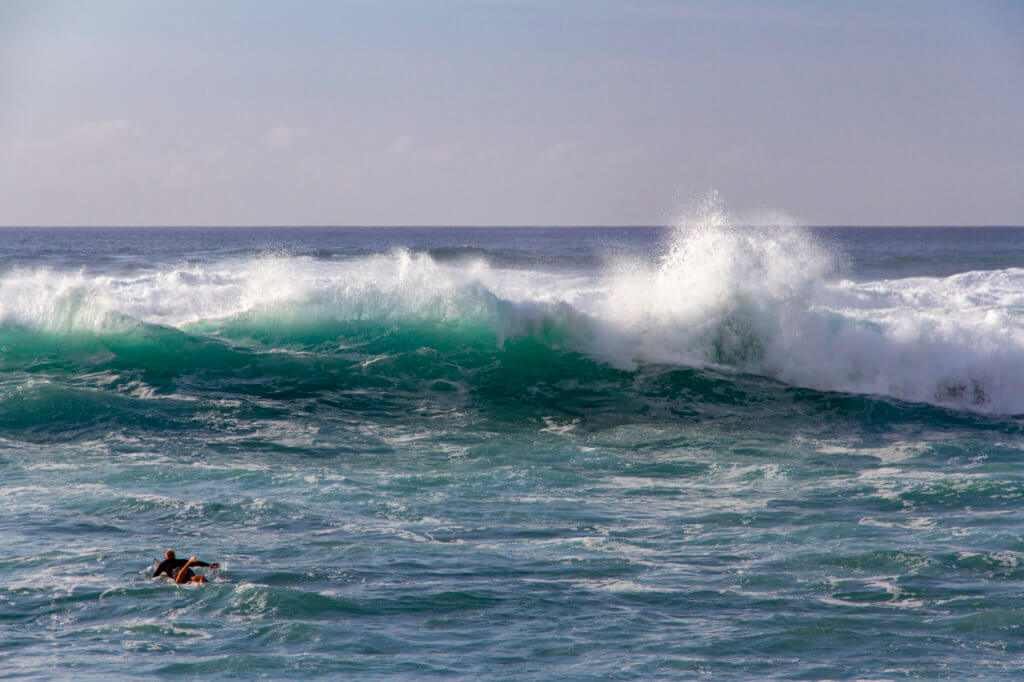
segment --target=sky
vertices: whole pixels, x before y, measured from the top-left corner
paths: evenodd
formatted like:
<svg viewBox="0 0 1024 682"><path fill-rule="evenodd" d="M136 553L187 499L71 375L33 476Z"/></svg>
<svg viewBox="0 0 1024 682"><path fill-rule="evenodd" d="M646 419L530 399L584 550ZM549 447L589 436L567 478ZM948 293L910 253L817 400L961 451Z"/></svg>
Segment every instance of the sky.
<svg viewBox="0 0 1024 682"><path fill-rule="evenodd" d="M682 207L715 190L729 209L750 216L782 214L812 225L1024 225L1024 3L1017 0L855 2L515 1L510 0L202 2L0 0L0 225L669 225Z"/></svg>

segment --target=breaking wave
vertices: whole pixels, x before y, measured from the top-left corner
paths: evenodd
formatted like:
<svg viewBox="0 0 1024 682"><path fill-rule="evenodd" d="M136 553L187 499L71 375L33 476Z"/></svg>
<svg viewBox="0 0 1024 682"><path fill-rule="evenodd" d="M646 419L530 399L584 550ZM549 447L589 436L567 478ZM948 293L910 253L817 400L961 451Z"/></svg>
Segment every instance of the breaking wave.
<svg viewBox="0 0 1024 682"><path fill-rule="evenodd" d="M595 271L546 269L536 262L514 263L510 252L494 258L483 248L437 252L401 250L351 257L272 252L116 275L42 268L12 268L0 275L0 367L22 371L40 364L40 358L90 358L97 363L126 361L128 346L138 359L148 344L172 349L152 362L168 362L184 348L204 348L202 357L224 366L224 355L274 351L351 356L434 350L418 371L428 371L429 363L448 363L466 347L495 355L511 341L529 339L548 352L577 355L618 371L632 372L646 366L686 367L764 376L790 385L822 391L873 395L985 413L1024 414L1024 269L1006 269L894 280L854 281L845 277L841 258L803 229L778 227L738 228L713 200L695 218L681 222L653 262L611 258Z"/></svg>

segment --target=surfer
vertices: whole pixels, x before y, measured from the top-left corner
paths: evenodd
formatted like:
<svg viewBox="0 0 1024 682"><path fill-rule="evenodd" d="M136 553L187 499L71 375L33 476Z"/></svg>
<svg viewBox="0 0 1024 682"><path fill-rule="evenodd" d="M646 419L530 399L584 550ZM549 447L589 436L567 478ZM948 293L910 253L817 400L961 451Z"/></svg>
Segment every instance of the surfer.
<svg viewBox="0 0 1024 682"><path fill-rule="evenodd" d="M194 574L190 568L194 566L218 568L220 563L208 563L200 561L193 556L186 560L176 558L174 551L169 549L166 553L164 561L159 563L152 577L155 578L163 574L173 579L175 583L179 585L187 582L206 583L206 577Z"/></svg>

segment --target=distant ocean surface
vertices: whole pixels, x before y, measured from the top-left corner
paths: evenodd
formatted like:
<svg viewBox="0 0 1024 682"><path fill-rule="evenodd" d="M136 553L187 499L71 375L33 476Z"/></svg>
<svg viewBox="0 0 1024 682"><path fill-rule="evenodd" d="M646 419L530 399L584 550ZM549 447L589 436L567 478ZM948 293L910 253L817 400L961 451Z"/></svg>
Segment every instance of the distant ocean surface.
<svg viewBox="0 0 1024 682"><path fill-rule="evenodd" d="M478 228L0 229L0 678L466 679L1021 679L1024 666L1024 228L740 228L711 213L681 228ZM149 576L167 548L222 564L205 586L177 587Z"/></svg>

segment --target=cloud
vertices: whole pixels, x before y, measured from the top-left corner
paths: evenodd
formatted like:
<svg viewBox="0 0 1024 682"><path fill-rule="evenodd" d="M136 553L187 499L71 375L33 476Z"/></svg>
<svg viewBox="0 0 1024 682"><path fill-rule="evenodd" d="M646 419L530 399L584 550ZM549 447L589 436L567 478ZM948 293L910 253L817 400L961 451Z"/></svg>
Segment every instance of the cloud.
<svg viewBox="0 0 1024 682"><path fill-rule="evenodd" d="M278 149L289 147L298 139L305 136L310 132L305 128L295 128L283 125L277 125L266 134L266 142L271 148Z"/></svg>
<svg viewBox="0 0 1024 682"><path fill-rule="evenodd" d="M452 160L456 155L458 150L456 146L448 143L443 143L438 145L432 150L431 155L432 160L436 162L447 162Z"/></svg>
<svg viewBox="0 0 1024 682"><path fill-rule="evenodd" d="M72 142L85 145L97 145L124 138L140 137L145 134L145 129L142 123L121 119L80 123L71 128L67 135L67 139Z"/></svg>
<svg viewBox="0 0 1024 682"><path fill-rule="evenodd" d="M505 143L489 144L479 151L478 156L482 159L490 160L502 157L507 155L514 150L513 145Z"/></svg>
<svg viewBox="0 0 1024 682"><path fill-rule="evenodd" d="M388 151L395 154L401 154L406 152L411 148L412 138L408 136L401 136L394 140Z"/></svg>
<svg viewBox="0 0 1024 682"><path fill-rule="evenodd" d="M577 147L573 141L564 141L553 145L542 152L541 156L544 161L551 161L560 160L566 157Z"/></svg>

